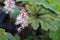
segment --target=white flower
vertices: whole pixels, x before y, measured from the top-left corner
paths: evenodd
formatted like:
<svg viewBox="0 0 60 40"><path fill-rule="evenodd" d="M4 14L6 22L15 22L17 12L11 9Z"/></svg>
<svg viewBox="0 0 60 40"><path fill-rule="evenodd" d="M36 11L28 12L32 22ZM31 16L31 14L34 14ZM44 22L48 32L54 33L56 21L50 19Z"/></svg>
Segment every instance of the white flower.
<svg viewBox="0 0 60 40"><path fill-rule="evenodd" d="M13 12L13 8L15 8L15 1L13 0L5 0L4 5L5 3L4 9L8 11Z"/></svg>
<svg viewBox="0 0 60 40"><path fill-rule="evenodd" d="M20 27L17 29L19 33L20 32L22 31L22 27Z"/></svg>
<svg viewBox="0 0 60 40"><path fill-rule="evenodd" d="M19 12L22 13L18 15L16 21L15 25L16 23L16 25L21 24L22 29L23 28L27 26L28 26L28 18L29 18L28 14L25 9L23 9Z"/></svg>

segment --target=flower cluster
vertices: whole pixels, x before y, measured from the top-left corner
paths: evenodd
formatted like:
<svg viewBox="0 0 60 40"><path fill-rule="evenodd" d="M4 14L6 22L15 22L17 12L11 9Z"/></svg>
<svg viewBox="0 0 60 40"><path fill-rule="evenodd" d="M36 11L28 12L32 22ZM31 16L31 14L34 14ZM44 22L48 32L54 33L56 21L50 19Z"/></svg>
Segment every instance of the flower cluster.
<svg viewBox="0 0 60 40"><path fill-rule="evenodd" d="M15 7L15 1L13 0L5 0L4 3L5 4L4 9L8 11L6 12L13 12L13 8Z"/></svg>
<svg viewBox="0 0 60 40"><path fill-rule="evenodd" d="M20 28L25 29L23 28L28 26L28 19L29 17L26 10L24 9L23 9L19 12L22 13L18 15L16 21L15 25L16 23L16 25L21 24L21 26L18 30L20 29Z"/></svg>

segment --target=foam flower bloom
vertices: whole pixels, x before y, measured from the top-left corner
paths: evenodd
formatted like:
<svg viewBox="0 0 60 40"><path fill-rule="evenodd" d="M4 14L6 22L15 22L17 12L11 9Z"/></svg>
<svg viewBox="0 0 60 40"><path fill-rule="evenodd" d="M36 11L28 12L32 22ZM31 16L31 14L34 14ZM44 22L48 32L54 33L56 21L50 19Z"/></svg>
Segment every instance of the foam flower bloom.
<svg viewBox="0 0 60 40"><path fill-rule="evenodd" d="M6 9L8 11L12 12L14 7L15 7L15 1L13 0L5 0L4 3L5 4L4 9Z"/></svg>
<svg viewBox="0 0 60 40"><path fill-rule="evenodd" d="M19 12L21 13L17 16L16 23L15 22L16 25L21 24L21 27L24 28L26 26L28 26L28 18L29 18L28 14L25 9L23 9Z"/></svg>

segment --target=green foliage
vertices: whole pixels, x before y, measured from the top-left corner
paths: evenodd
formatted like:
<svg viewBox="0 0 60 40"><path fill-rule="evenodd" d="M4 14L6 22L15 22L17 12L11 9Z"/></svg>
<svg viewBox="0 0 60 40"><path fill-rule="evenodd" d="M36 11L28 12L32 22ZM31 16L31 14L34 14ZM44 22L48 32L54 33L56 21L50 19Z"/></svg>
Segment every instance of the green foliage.
<svg viewBox="0 0 60 40"><path fill-rule="evenodd" d="M50 36L52 39L53 40L60 40L60 31L58 29L57 31L53 32L55 31L50 31Z"/></svg>
<svg viewBox="0 0 60 40"><path fill-rule="evenodd" d="M10 40L20 40L19 36L17 35L14 36L16 37L13 36L9 33L5 33L5 36Z"/></svg>
<svg viewBox="0 0 60 40"><path fill-rule="evenodd" d="M4 33L5 32L3 28L2 30L0 27L0 40L8 40Z"/></svg>
<svg viewBox="0 0 60 40"><path fill-rule="evenodd" d="M60 0L46 0L51 4L52 4L56 6L59 12L60 12Z"/></svg>
<svg viewBox="0 0 60 40"><path fill-rule="evenodd" d="M60 35L59 31L60 33L59 29L60 31L60 25L59 27L60 23L60 0L28 0L30 1L24 0L23 2L27 3L26 5L26 9L28 12L30 16L29 21L29 22L34 30L37 30L39 26L41 24L41 28L45 30L46 31L48 31L48 29L51 31L53 32L50 32L50 38L51 36L52 40L60 40L60 39L59 39ZM23 0L21 0L21 1L22 1ZM16 0L16 2L17 2L17 1ZM29 2L30 3L28 3L28 2ZM40 23L40 24L39 24L39 23Z"/></svg>
<svg viewBox="0 0 60 40"><path fill-rule="evenodd" d="M5 32L5 30L0 28L0 40L9 40L7 39L12 40L20 40L19 36L17 35L13 36L9 33Z"/></svg>
<svg viewBox="0 0 60 40"><path fill-rule="evenodd" d="M32 27L34 30L37 30L38 29L38 27L40 27L41 26L41 29L42 29L46 31L50 30L50 33L49 34L50 37L52 40L60 40L59 36L60 37L60 0L16 0L16 2L22 1L24 4L26 4L26 6L25 9L28 11L29 14L29 24L31 24ZM1 33L0 33L0 40L8 40L9 39L9 40L19 40L19 37L17 36L14 37L10 33L7 33L3 30L0 29L0 31ZM20 13L20 10L19 7L16 6L16 8L14 9L14 12L10 14L10 16L11 18L15 18ZM32 40L33 38L34 40L39 40L39 38L37 38L37 36L34 34L34 36L32 36L30 35L30 36L28 36L27 40ZM46 35L43 34L43 37L41 37L42 38L42 40L46 40L44 39L47 35L48 32L46 33ZM45 32L42 32L42 33L45 33ZM34 39L35 37L36 39ZM34 33L36 33L34 32ZM40 26L39 26L40 25ZM48 40L48 39L47 40Z"/></svg>
<svg viewBox="0 0 60 40"><path fill-rule="evenodd" d="M26 8L28 10L28 13L31 15L30 19L29 19L30 21L29 22L30 22L33 28L34 29L36 30L38 27L40 22L41 23L42 29L47 30L49 29L54 31L57 30L57 28L58 26L56 24L57 21L59 21L59 20L57 20L58 18L57 18L58 15L57 15L58 13L57 13L57 9L56 6L50 4L46 0L41 0L39 3L40 3L40 5L39 4L36 4L37 1L35 2L34 0L29 2L29 4L26 5ZM51 9L52 11L50 11ZM29 5L29 4L31 4ZM31 5L31 6L30 6ZM52 23L53 23L53 24Z"/></svg>
<svg viewBox="0 0 60 40"><path fill-rule="evenodd" d="M33 28L33 29L37 30L39 26L39 19L32 19L32 18L28 21L30 21L31 25Z"/></svg>

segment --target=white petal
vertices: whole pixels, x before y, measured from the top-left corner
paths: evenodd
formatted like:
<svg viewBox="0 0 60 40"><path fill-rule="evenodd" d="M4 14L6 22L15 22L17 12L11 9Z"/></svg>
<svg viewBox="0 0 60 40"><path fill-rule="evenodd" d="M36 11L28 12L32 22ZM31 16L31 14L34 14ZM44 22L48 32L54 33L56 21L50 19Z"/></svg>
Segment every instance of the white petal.
<svg viewBox="0 0 60 40"><path fill-rule="evenodd" d="M11 9L15 8L15 5L11 5L10 8L13 8Z"/></svg>

